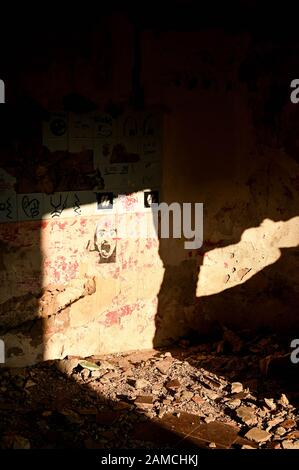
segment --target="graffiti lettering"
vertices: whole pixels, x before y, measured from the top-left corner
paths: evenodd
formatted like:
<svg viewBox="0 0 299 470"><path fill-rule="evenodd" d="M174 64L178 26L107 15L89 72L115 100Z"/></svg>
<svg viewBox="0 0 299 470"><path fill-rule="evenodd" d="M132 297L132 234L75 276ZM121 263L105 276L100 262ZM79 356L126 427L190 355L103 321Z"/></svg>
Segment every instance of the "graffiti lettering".
<svg viewBox="0 0 299 470"><path fill-rule="evenodd" d="M22 201L22 209L26 216L30 218L34 218L38 217L40 213L39 208L39 204L40 204L38 200L34 198L30 200L28 196L23 196Z"/></svg>
<svg viewBox="0 0 299 470"><path fill-rule="evenodd" d="M50 203L53 209L51 212L51 216L52 218L56 217L60 217L63 211L66 207L67 205L68 195L66 196L64 201L62 201L62 196L60 193L59 197L59 201L57 204L53 201L53 197L51 195L50 202Z"/></svg>

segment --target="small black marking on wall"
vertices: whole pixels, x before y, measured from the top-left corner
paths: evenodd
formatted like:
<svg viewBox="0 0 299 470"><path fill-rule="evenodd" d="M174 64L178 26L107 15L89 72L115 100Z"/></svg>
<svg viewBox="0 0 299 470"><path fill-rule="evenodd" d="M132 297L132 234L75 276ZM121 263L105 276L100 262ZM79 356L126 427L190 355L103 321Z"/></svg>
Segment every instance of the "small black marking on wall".
<svg viewBox="0 0 299 470"><path fill-rule="evenodd" d="M96 193L97 205L97 210L109 209L113 209L113 199L114 197L113 192L102 192L100 193Z"/></svg>
<svg viewBox="0 0 299 470"><path fill-rule="evenodd" d="M149 208L154 204L159 204L159 191L155 191L157 190L153 191L145 191L144 194L144 207Z"/></svg>

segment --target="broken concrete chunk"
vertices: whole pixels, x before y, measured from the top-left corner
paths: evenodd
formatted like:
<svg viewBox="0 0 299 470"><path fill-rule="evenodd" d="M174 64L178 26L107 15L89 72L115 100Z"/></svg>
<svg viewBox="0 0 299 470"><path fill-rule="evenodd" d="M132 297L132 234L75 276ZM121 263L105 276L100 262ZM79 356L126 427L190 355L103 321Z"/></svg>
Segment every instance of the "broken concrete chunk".
<svg viewBox="0 0 299 470"><path fill-rule="evenodd" d="M293 419L287 419L282 422L281 421L281 426L285 428L285 429L289 429L294 427L296 425L296 421Z"/></svg>
<svg viewBox="0 0 299 470"><path fill-rule="evenodd" d="M204 418L204 420L207 424L211 423L215 421L215 418L212 416L208 416Z"/></svg>
<svg viewBox="0 0 299 470"><path fill-rule="evenodd" d="M194 397L193 395L192 401L193 401L199 405L201 405L205 402L204 398L201 397L197 395L195 395Z"/></svg>
<svg viewBox="0 0 299 470"><path fill-rule="evenodd" d="M145 396L141 396L137 397L134 403L138 408L145 409L149 409L153 407L153 396L149 395L143 395Z"/></svg>
<svg viewBox="0 0 299 470"><path fill-rule="evenodd" d="M278 404L279 404L284 407L288 407L289 405L289 401L285 394L281 394L281 396L279 400L278 399Z"/></svg>
<svg viewBox="0 0 299 470"><path fill-rule="evenodd" d="M181 383L176 379L175 379L168 381L165 385L165 386L168 390L175 391L179 388L181 387Z"/></svg>
<svg viewBox="0 0 299 470"><path fill-rule="evenodd" d="M273 419L268 421L267 426L268 424L267 431L268 431L278 424L283 422L284 418L280 417L276 417Z"/></svg>
<svg viewBox="0 0 299 470"><path fill-rule="evenodd" d="M280 426L275 430L275 434L278 434L276 435L281 436L285 434L286 433L286 429L281 426Z"/></svg>
<svg viewBox="0 0 299 470"><path fill-rule="evenodd" d="M293 431L289 433L288 436L289 439L299 439L299 431Z"/></svg>
<svg viewBox="0 0 299 470"><path fill-rule="evenodd" d="M231 409L235 409L239 407L240 407L241 403L241 400L237 399L232 399L227 402L227 404Z"/></svg>
<svg viewBox="0 0 299 470"><path fill-rule="evenodd" d="M273 411L276 409L276 405L274 401L275 400L271 398L271 399L264 398L264 400L269 409Z"/></svg>
<svg viewBox="0 0 299 470"><path fill-rule="evenodd" d="M129 380L128 378L128 383L136 389L142 389L148 386L149 386L149 382L147 380L143 379L136 379L130 378Z"/></svg>
<svg viewBox="0 0 299 470"><path fill-rule="evenodd" d="M294 441L288 440L284 440L282 443L282 447L285 449L299 449L299 440Z"/></svg>
<svg viewBox="0 0 299 470"><path fill-rule="evenodd" d="M154 357L158 352L159 351L151 350L145 350L143 351L138 351L127 355L126 358L129 361L133 364L137 364L143 362L145 362Z"/></svg>
<svg viewBox="0 0 299 470"><path fill-rule="evenodd" d="M231 385L231 392L232 394L239 393L243 391L243 385L239 382L233 382Z"/></svg>
<svg viewBox="0 0 299 470"><path fill-rule="evenodd" d="M181 395L181 399L187 401L188 401L194 398L194 393L190 391L183 391Z"/></svg>
<svg viewBox="0 0 299 470"><path fill-rule="evenodd" d="M156 363L156 367L163 375L167 375L170 369L173 362L173 359L169 357L168 357L164 359L159 361Z"/></svg>
<svg viewBox="0 0 299 470"><path fill-rule="evenodd" d="M219 394L216 392L212 390L204 390L204 392L207 397L212 400L217 400L215 399L219 398Z"/></svg>
<svg viewBox="0 0 299 470"><path fill-rule="evenodd" d="M255 442L260 443L268 441L271 437L271 434L257 427L255 427L249 430L245 435L246 438Z"/></svg>
<svg viewBox="0 0 299 470"><path fill-rule="evenodd" d="M257 418L255 412L252 408L244 406L242 406L236 410L236 413L239 418L246 424L249 426L257 423Z"/></svg>
<svg viewBox="0 0 299 470"><path fill-rule="evenodd" d="M64 374L68 375L68 376L72 374L73 370L78 366L79 360L75 358L64 358L66 359L56 361L56 366L58 370Z"/></svg>

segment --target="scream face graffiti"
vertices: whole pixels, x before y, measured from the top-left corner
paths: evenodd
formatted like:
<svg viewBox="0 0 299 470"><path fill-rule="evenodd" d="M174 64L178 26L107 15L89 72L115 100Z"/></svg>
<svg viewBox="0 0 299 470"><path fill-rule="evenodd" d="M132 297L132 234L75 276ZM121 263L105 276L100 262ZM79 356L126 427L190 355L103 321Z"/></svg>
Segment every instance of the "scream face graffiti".
<svg viewBox="0 0 299 470"><path fill-rule="evenodd" d="M96 249L99 253L100 257L100 262L115 262L116 244L116 229L108 228L104 228L97 225L96 227L94 244Z"/></svg>

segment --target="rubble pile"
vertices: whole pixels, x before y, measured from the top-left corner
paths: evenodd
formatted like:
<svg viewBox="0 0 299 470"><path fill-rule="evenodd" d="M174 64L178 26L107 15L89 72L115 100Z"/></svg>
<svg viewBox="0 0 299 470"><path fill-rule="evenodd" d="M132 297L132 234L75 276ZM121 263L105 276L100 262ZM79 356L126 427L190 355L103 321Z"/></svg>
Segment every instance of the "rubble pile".
<svg viewBox="0 0 299 470"><path fill-rule="evenodd" d="M69 357L59 361L48 361L32 367L19 369L0 369L0 435L2 448L63 448L67 447L104 448L165 448L169 447L256 448L294 449L299 448L298 412L296 406L299 396L295 384L275 375L287 355L272 338L258 338L246 342L226 332L223 339L218 343L192 346L183 341L179 348L158 351L154 350L85 358ZM238 343L238 352L233 350Z"/></svg>

